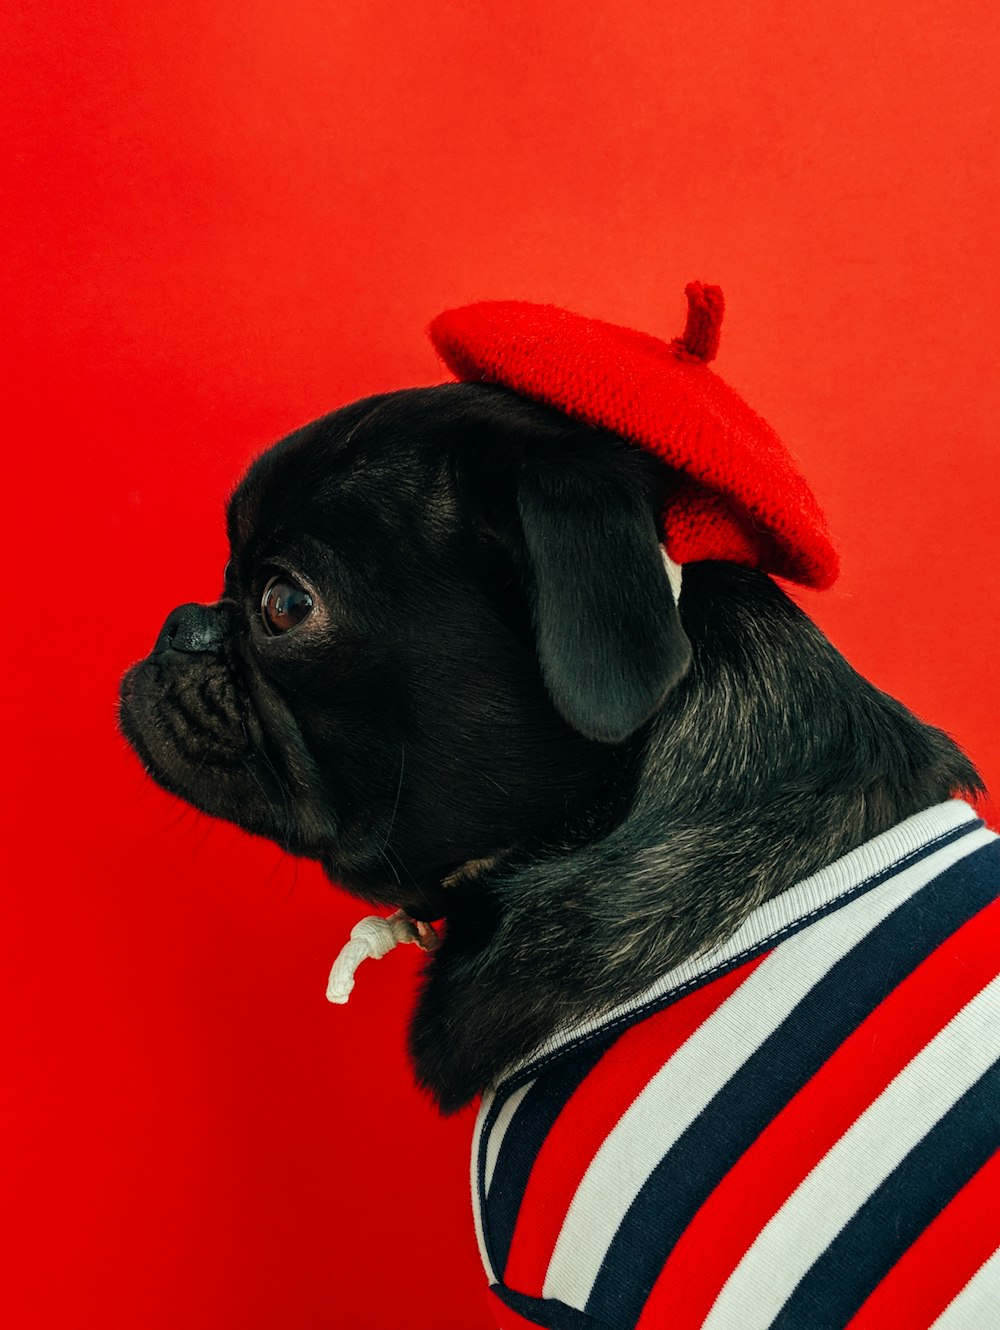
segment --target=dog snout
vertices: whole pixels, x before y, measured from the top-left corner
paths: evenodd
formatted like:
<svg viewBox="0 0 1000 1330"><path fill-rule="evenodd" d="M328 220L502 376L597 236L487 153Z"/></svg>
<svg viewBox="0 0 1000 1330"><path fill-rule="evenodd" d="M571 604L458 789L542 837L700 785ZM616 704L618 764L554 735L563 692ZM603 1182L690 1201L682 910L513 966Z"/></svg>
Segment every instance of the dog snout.
<svg viewBox="0 0 1000 1330"><path fill-rule="evenodd" d="M170 650L189 654L206 653L218 654L223 643L225 630L223 607L219 604L188 603L175 608L167 617L153 648L153 655L160 655Z"/></svg>

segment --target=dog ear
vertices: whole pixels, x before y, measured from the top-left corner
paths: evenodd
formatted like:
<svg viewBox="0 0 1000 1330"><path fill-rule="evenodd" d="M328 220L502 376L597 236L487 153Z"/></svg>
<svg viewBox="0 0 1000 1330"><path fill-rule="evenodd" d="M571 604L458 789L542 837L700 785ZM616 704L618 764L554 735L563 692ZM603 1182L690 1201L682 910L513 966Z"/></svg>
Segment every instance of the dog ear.
<svg viewBox="0 0 1000 1330"><path fill-rule="evenodd" d="M517 504L529 564L531 604L539 659L546 686L558 711L573 728L590 739L612 744L624 741L657 711L667 693L682 679L691 662L691 646L684 632L662 552L649 486L618 470L577 468L563 458L523 463L518 481Z"/></svg>

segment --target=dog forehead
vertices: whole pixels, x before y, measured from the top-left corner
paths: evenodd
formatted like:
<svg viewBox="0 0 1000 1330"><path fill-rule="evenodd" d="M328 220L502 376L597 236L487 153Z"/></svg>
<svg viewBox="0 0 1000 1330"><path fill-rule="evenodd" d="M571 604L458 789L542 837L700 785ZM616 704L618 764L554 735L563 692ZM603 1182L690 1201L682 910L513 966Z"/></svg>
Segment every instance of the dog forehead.
<svg viewBox="0 0 1000 1330"><path fill-rule="evenodd" d="M431 474L429 450L437 436L435 403L425 397L430 390L407 390L361 400L306 424L269 447L253 461L228 500L226 516L230 544L235 553L274 530L296 530L307 517L349 509L370 499L383 507L387 518L395 505L418 502Z"/></svg>

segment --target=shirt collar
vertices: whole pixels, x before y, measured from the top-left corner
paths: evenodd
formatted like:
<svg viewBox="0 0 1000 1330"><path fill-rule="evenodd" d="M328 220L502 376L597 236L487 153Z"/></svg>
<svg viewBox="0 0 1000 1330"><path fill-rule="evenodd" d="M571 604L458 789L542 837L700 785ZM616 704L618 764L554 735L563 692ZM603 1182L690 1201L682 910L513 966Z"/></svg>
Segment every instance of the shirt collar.
<svg viewBox="0 0 1000 1330"><path fill-rule="evenodd" d="M662 1005L674 991L686 991L702 977L758 953L769 945L884 880L902 862L979 825L978 813L964 800L951 799L908 818L755 908L729 938L709 951L673 967L641 993L600 1016L559 1029L532 1054L511 1067L499 1078L503 1081L568 1045L652 1004Z"/></svg>

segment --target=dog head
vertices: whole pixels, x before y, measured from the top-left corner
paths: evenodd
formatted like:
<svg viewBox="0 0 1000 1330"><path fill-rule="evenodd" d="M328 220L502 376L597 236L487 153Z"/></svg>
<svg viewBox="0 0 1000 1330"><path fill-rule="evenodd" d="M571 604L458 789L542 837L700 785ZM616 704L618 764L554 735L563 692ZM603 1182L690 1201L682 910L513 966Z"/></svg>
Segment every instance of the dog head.
<svg viewBox="0 0 1000 1330"><path fill-rule="evenodd" d="M690 653L662 555L659 516L669 469L649 454L500 388L457 383L360 401L295 432L258 458L236 490L227 509L230 551L221 598L212 605L184 604L170 613L152 651L121 682L121 729L157 782L201 809L321 862L331 877L368 902L398 905L416 918L435 919L447 912L449 887L501 855L558 837L592 836L627 807L642 730L689 667Z"/></svg>

